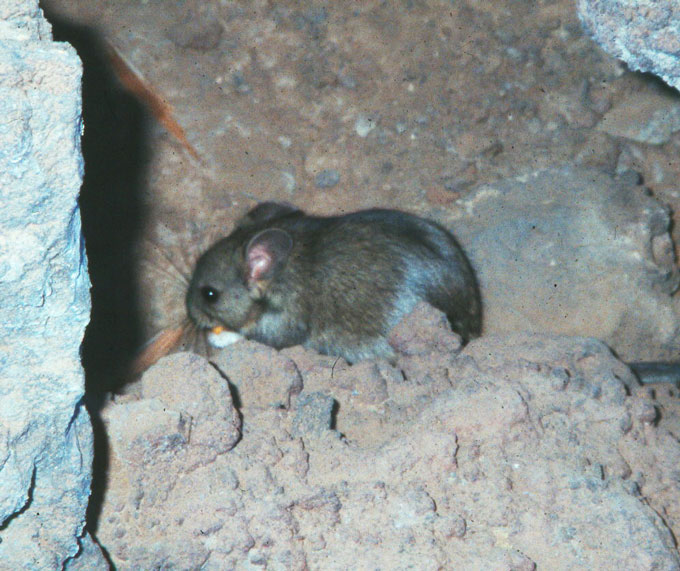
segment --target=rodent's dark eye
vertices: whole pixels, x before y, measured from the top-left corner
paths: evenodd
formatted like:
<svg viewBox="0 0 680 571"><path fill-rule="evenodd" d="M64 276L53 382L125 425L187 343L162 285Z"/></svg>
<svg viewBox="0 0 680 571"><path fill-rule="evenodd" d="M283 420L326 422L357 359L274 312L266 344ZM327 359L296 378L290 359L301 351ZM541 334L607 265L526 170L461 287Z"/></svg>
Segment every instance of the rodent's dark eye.
<svg viewBox="0 0 680 571"><path fill-rule="evenodd" d="M203 299L206 303L212 304L216 303L220 295L219 291L209 286L204 286L200 288L200 292Z"/></svg>

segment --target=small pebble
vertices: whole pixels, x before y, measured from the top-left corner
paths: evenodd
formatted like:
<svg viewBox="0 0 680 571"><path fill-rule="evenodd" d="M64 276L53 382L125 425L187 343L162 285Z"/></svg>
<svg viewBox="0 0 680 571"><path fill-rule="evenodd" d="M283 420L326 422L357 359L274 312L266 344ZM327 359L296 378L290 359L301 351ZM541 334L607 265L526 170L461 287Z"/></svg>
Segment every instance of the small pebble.
<svg viewBox="0 0 680 571"><path fill-rule="evenodd" d="M330 429L332 425L332 415L335 404L334 398L319 392L308 394L303 394L298 397L295 407L296 411L292 428L294 436L303 436L313 434L319 435Z"/></svg>
<svg viewBox="0 0 680 571"><path fill-rule="evenodd" d="M334 187L339 183L340 179L340 175L338 171L334 169L325 169L318 173L315 178L315 185L319 188L325 189Z"/></svg>
<svg viewBox="0 0 680 571"><path fill-rule="evenodd" d="M234 87L238 93L244 94L251 93L252 89L245 79L244 75L240 72L234 72L232 75L232 83Z"/></svg>
<svg viewBox="0 0 680 571"><path fill-rule="evenodd" d="M635 403L634 412L636 419L640 422L647 424L651 424L655 422L658 414L656 409L652 403L643 401L639 401Z"/></svg>
<svg viewBox="0 0 680 571"><path fill-rule="evenodd" d="M626 434L632 429L633 423L631 415L627 412L620 421L619 426L620 431L624 434Z"/></svg>
<svg viewBox="0 0 680 571"><path fill-rule="evenodd" d="M570 376L568 372L565 368L561 367L556 367L552 369L550 376L551 376L551 388L554 390L560 391L564 390L567 386L569 382Z"/></svg>
<svg viewBox="0 0 680 571"><path fill-rule="evenodd" d="M371 117L362 115L357 118L355 122L355 130L358 135L363 138L367 136L371 131L375 129L376 125L375 119Z"/></svg>
<svg viewBox="0 0 680 571"><path fill-rule="evenodd" d="M277 138L278 143L284 148L287 149L292 145L292 142L290 138L282 135Z"/></svg>
<svg viewBox="0 0 680 571"><path fill-rule="evenodd" d="M437 519L435 525L436 529L447 539L456 538L461 538L465 536L467 526L464 518L455 514L451 515L443 516Z"/></svg>

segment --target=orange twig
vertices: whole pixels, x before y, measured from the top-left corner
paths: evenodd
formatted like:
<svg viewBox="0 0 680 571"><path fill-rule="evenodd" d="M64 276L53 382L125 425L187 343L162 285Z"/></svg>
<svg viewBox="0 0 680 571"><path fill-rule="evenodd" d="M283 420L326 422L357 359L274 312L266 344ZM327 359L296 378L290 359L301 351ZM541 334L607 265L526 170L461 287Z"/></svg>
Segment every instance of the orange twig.
<svg viewBox="0 0 680 571"><path fill-rule="evenodd" d="M173 116L173 110L170 104L156 92L153 88L124 56L112 44L108 43L109 58L115 73L121 83L144 103L148 106L152 114L165 128L170 134L174 136L187 151L196 159L200 161L200 157L195 149L189 142L183 129Z"/></svg>
<svg viewBox="0 0 680 571"><path fill-rule="evenodd" d="M131 372L134 377L144 372L161 358L177 347L179 344L185 331L185 327L181 326L174 329L166 329L157 334L145 347L132 363L131 368Z"/></svg>

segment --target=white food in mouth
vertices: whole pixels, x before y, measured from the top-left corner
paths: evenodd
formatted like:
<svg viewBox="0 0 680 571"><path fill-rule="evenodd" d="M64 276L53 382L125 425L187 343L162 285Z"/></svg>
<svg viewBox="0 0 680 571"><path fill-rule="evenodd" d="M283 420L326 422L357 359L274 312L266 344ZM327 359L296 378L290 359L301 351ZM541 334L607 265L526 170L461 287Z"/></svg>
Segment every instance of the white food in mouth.
<svg viewBox="0 0 680 571"><path fill-rule="evenodd" d="M220 332L215 332L214 330L210 330L207 335L208 344L215 348L224 348L245 338L238 333L230 331L224 330Z"/></svg>

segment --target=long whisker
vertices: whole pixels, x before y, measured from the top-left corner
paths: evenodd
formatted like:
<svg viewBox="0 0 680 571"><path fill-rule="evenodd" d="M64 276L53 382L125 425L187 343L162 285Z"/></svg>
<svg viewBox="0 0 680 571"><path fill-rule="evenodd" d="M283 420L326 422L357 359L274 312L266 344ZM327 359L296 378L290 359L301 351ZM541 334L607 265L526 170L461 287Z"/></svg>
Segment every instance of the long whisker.
<svg viewBox="0 0 680 571"><path fill-rule="evenodd" d="M192 322L191 326L192 328L192 345L191 350L197 354L206 356L205 339L205 334L203 330L199 326Z"/></svg>
<svg viewBox="0 0 680 571"><path fill-rule="evenodd" d="M163 248L150 241L149 242L153 245L156 252L167 262L170 267L174 269L177 274L181 279L184 283L184 284L188 286L190 282L190 277L188 272L183 272L173 261L166 253Z"/></svg>
<svg viewBox="0 0 680 571"><path fill-rule="evenodd" d="M212 358L213 354L213 348L208 341L208 339L207 332L203 331L202 334L206 355L209 360Z"/></svg>
<svg viewBox="0 0 680 571"><path fill-rule="evenodd" d="M165 268L159 265L154 264L150 267L161 273L171 280L180 287L184 290L188 286L188 282L186 282L184 277L182 276L181 280L178 280L175 274L170 272Z"/></svg>
<svg viewBox="0 0 680 571"><path fill-rule="evenodd" d="M188 337L188 342L189 350L197 354L202 354L200 348L202 336L202 330L194 322L187 318L188 323L189 321L188 329L190 333Z"/></svg>
<svg viewBox="0 0 680 571"><path fill-rule="evenodd" d="M189 257L189 253L183 249L179 251L183 264L187 270L186 274L188 278L187 281L187 285L190 281L190 277L193 272L193 268L195 267L195 262L196 262L195 258Z"/></svg>

